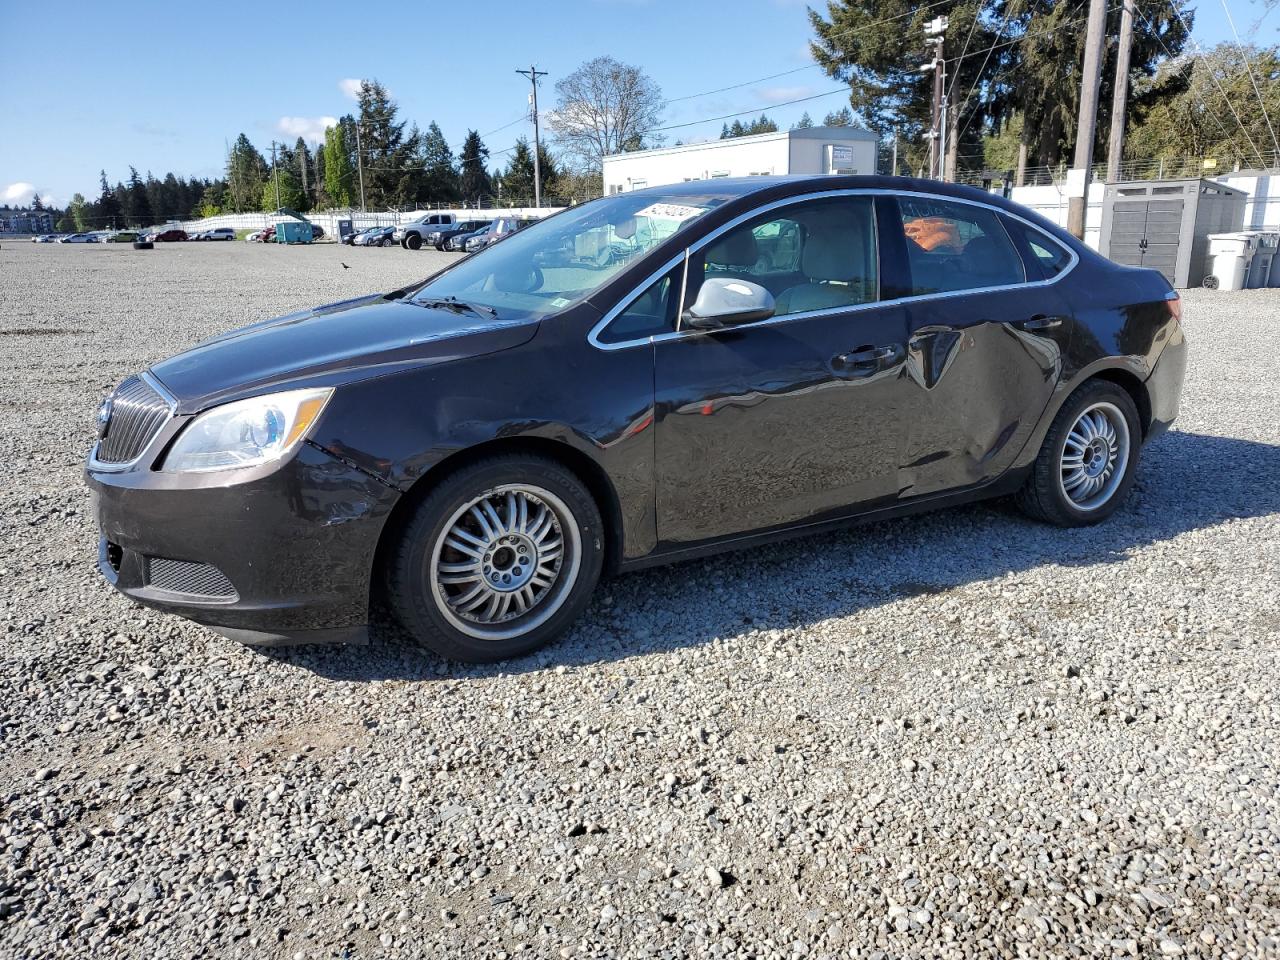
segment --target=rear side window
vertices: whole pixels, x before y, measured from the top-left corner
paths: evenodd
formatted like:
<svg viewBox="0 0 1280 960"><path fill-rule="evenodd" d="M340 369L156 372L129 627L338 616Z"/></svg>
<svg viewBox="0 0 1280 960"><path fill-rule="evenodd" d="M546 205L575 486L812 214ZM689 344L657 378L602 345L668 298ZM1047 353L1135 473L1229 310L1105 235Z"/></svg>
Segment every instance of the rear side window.
<svg viewBox="0 0 1280 960"><path fill-rule="evenodd" d="M900 196L898 200L911 276L911 296L1019 284L1027 280L1023 264L996 212L980 206L926 197Z"/></svg>
<svg viewBox="0 0 1280 960"><path fill-rule="evenodd" d="M1063 246L1040 230L1008 217L1003 217L1002 220L1010 234L1019 246L1028 269L1028 274L1033 280L1037 271L1042 279L1049 279L1059 274L1069 266L1072 260L1070 252Z"/></svg>

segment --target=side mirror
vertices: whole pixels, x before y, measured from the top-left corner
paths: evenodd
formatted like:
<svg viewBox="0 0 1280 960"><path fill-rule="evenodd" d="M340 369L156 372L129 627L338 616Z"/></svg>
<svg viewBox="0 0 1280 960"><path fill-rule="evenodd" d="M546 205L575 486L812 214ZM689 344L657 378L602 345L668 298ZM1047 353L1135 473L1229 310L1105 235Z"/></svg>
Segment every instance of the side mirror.
<svg viewBox="0 0 1280 960"><path fill-rule="evenodd" d="M749 280L725 277L712 277L704 280L695 301L682 317L682 326L692 329L711 330L748 323L769 318L775 314L775 300L767 289Z"/></svg>

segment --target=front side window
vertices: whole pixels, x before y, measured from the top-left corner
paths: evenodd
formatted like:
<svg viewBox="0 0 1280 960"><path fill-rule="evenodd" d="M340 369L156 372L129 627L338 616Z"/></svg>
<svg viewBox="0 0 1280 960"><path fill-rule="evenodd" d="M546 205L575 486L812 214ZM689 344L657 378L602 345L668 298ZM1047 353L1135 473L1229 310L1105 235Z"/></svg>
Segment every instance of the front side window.
<svg viewBox="0 0 1280 960"><path fill-rule="evenodd" d="M515 231L509 238L458 264L417 290L411 299L425 301L452 298L496 311L499 316L544 316L560 311L591 294L637 260L711 210L732 198L732 194L710 191L704 194L623 193L587 203ZM492 226L489 233L501 232Z"/></svg>
<svg viewBox="0 0 1280 960"><path fill-rule="evenodd" d="M865 196L847 196L801 201L764 214L728 231L705 246L690 261L685 304L694 302L703 279L710 277L734 277L749 280L767 288L775 298L775 317L864 304L878 300L878 260L872 199Z"/></svg>
<svg viewBox="0 0 1280 960"><path fill-rule="evenodd" d="M897 197L912 279L911 296L1024 283L1026 278L1022 263L996 212L979 206L934 198L910 195Z"/></svg>

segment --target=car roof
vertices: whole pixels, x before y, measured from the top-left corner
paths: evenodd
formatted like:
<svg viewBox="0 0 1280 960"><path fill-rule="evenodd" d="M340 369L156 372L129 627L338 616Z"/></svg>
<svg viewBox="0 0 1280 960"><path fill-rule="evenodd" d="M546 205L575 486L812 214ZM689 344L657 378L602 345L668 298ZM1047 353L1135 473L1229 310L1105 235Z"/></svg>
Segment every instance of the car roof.
<svg viewBox="0 0 1280 960"><path fill-rule="evenodd" d="M643 188L626 193L659 197L698 197L719 196L734 201L760 194L767 194L770 199L834 190L872 190L898 194L921 193L979 202L1002 209L1034 223L1057 239L1079 251L1084 245L1057 225L1031 210L996 193L991 193L971 186L930 179L876 175L829 175L803 174L713 178Z"/></svg>

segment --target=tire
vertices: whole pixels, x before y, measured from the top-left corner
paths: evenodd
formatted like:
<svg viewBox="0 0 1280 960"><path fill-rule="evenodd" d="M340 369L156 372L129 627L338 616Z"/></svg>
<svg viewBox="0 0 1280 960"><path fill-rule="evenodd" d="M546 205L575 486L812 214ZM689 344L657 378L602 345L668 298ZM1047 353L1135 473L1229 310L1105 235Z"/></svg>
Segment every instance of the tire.
<svg viewBox="0 0 1280 960"><path fill-rule="evenodd" d="M1120 386L1103 380L1089 380L1076 390L1065 402L1052 423L1028 479L1015 497L1019 506L1029 517L1064 527L1083 527L1105 520L1123 504L1133 485L1142 446L1142 425L1133 398Z"/></svg>
<svg viewBox="0 0 1280 960"><path fill-rule="evenodd" d="M406 235L405 241L409 249L414 250L419 250L422 245L422 238L416 233L410 233Z"/></svg>
<svg viewBox="0 0 1280 960"><path fill-rule="evenodd" d="M439 252L444 252L444 244L438 243L434 245L436 250Z"/></svg>
<svg viewBox="0 0 1280 960"><path fill-rule="evenodd" d="M604 532L600 512L590 492L570 470L553 461L527 454L488 457L458 469L435 484L400 530L387 556L385 572L388 601L403 626L423 645L449 659L468 662L491 662L528 654L560 636L582 613L599 579L604 559Z"/></svg>
<svg viewBox="0 0 1280 960"><path fill-rule="evenodd" d="M134 250L150 250L154 248L154 243L151 241L134 241L132 245Z"/></svg>

